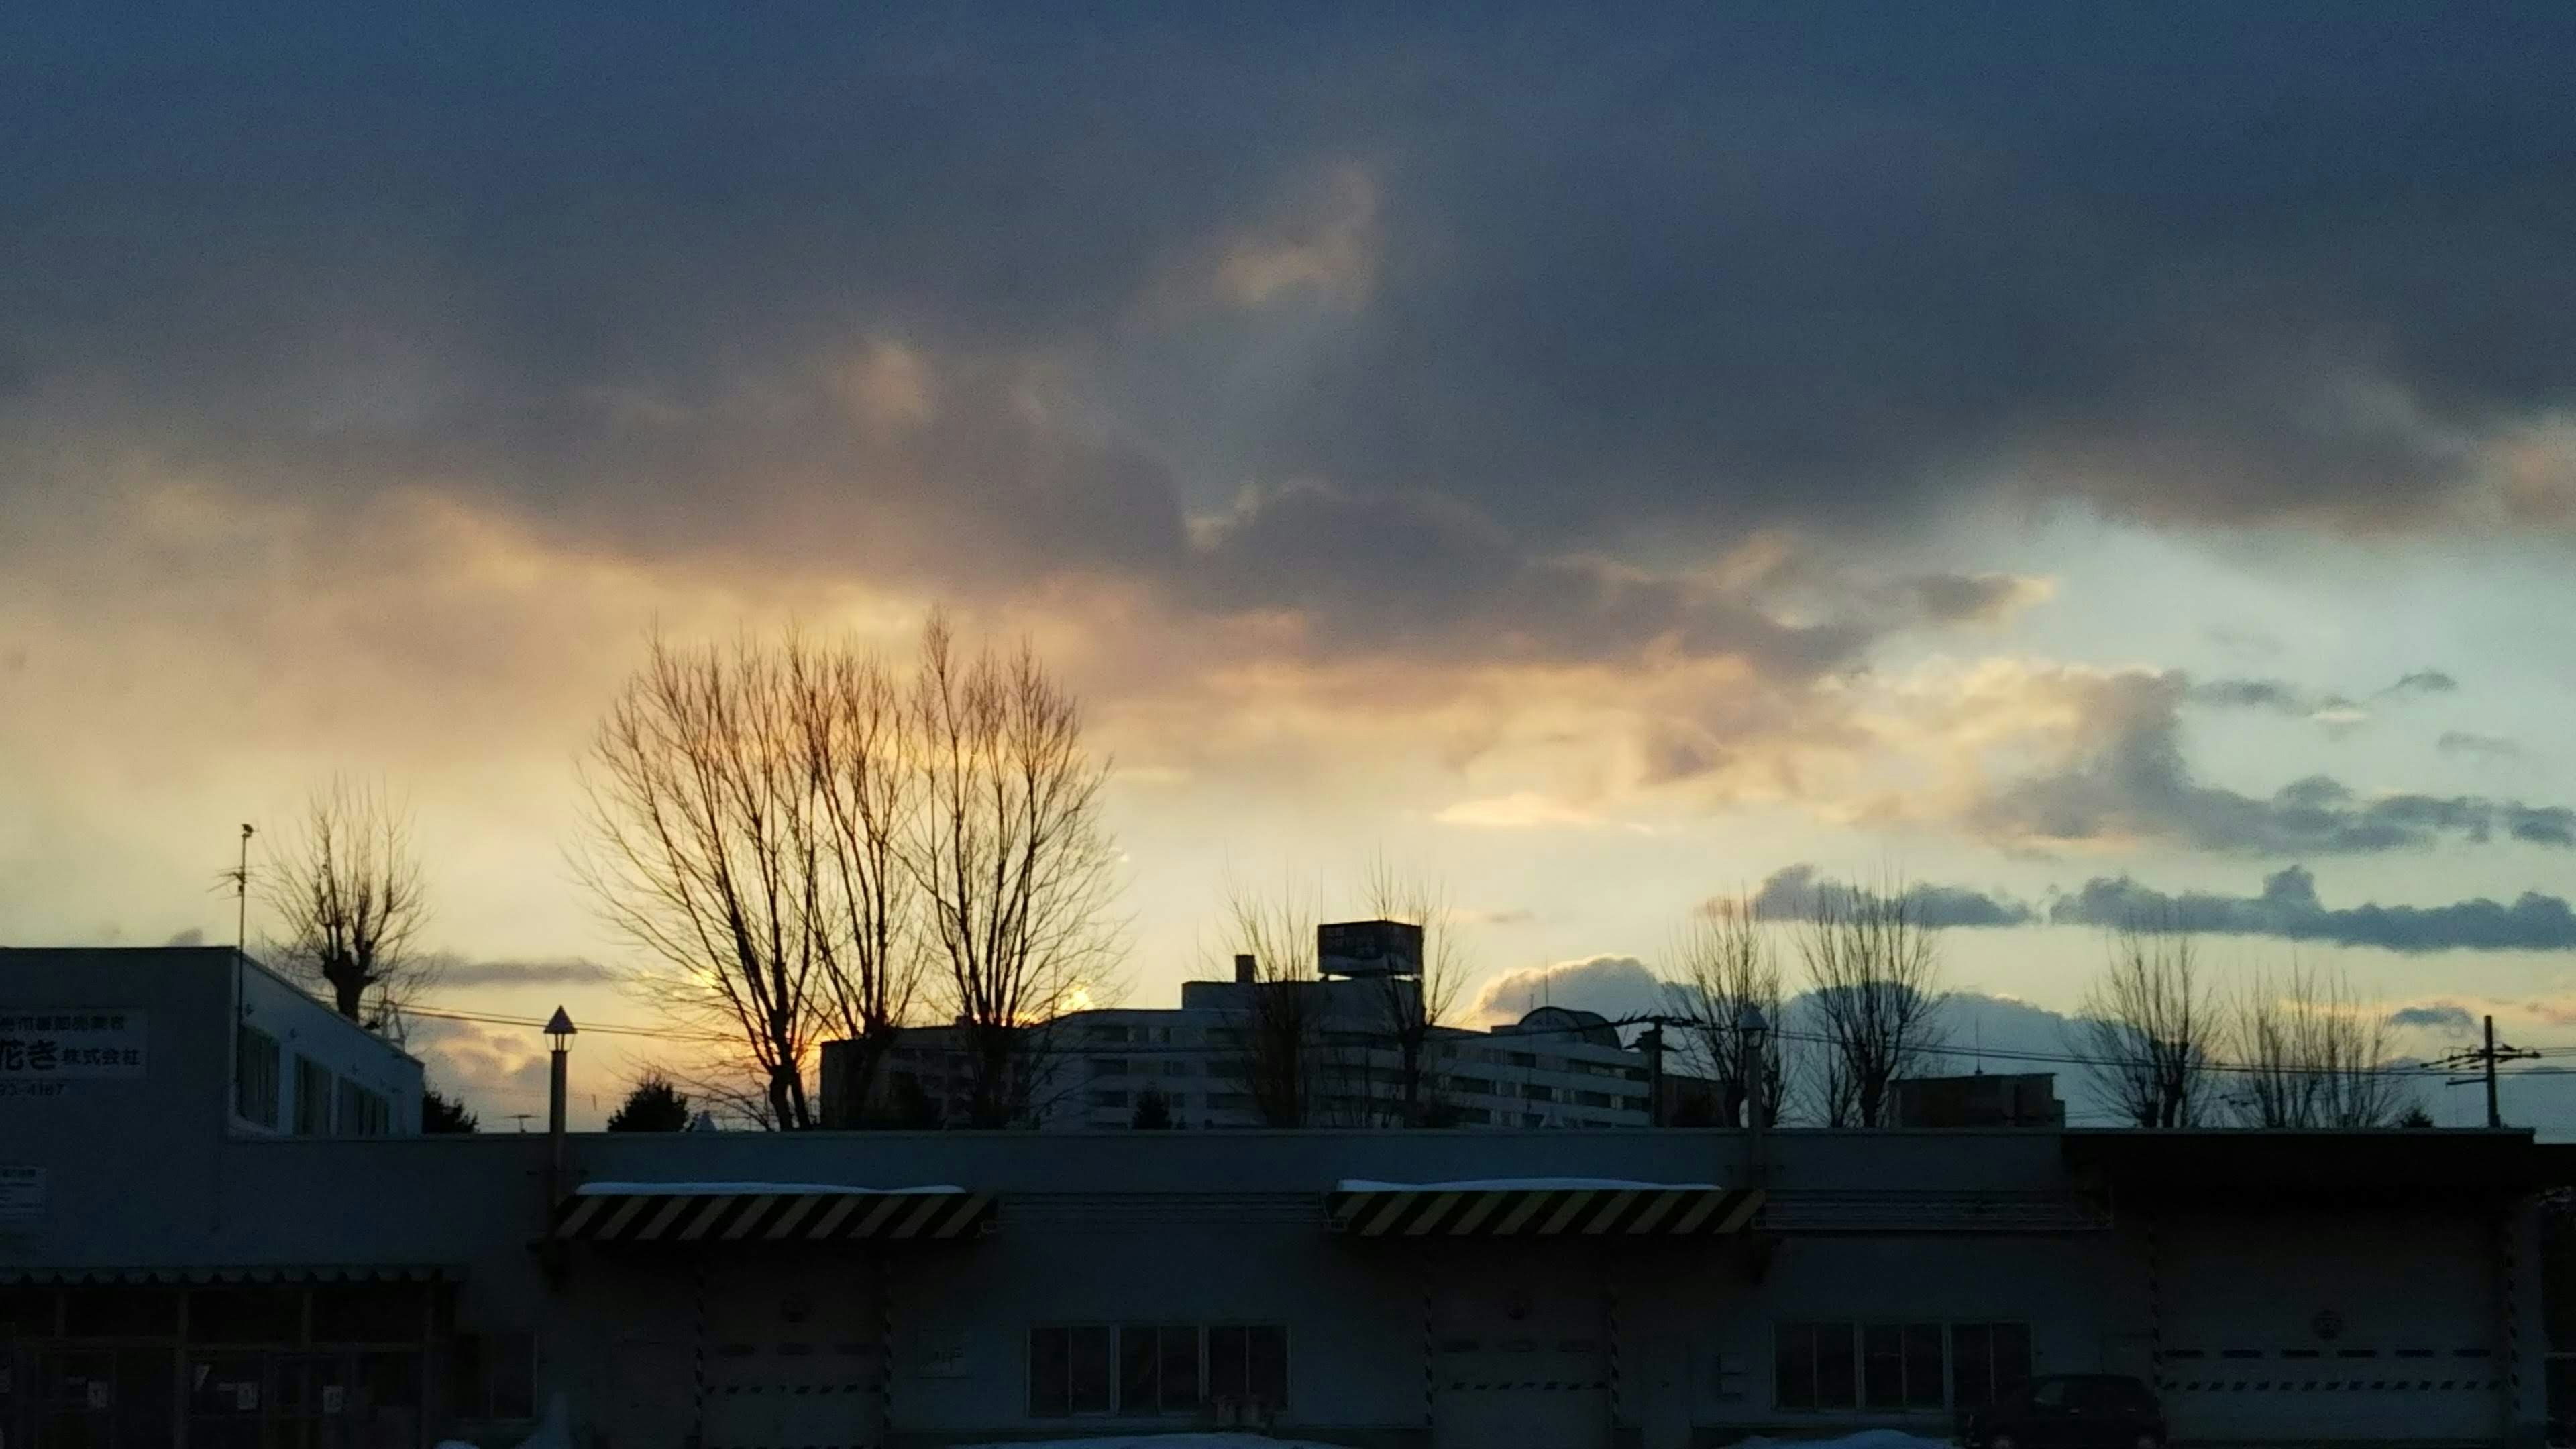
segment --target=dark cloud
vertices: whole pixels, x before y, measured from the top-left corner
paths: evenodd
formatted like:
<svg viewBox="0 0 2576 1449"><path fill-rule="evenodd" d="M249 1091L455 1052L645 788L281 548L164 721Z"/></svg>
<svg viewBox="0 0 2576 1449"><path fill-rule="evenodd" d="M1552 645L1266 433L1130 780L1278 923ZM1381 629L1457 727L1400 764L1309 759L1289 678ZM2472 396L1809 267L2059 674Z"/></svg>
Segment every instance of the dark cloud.
<svg viewBox="0 0 2576 1449"><path fill-rule="evenodd" d="M2184 675L2131 672L2085 680L2078 687L2079 743L2065 764L1994 788L1970 810L1971 823L1987 832L2023 841L2070 841L2127 838L2168 841L2223 853L2263 855L2372 852L2428 846L2443 837L2484 843L2500 835L2532 844L2576 847L2576 810L2477 797L2401 793L2363 799L2344 783L2321 774L2294 781L2268 796L2252 796L2197 781L2184 760L2177 709L2191 689Z"/></svg>
<svg viewBox="0 0 2576 1449"><path fill-rule="evenodd" d="M1886 888L1900 890L1919 923L1928 927L1998 927L2025 924L2034 918L2031 907L2007 896L1992 895L1966 887L1900 882ZM1819 875L1814 865L1802 863L1783 867L1767 877L1752 899L1756 919L1796 922L1813 918L1821 902L1845 905L1858 896L1863 888Z"/></svg>
<svg viewBox="0 0 2576 1449"><path fill-rule="evenodd" d="M2385 693L2394 694L2416 693L2425 694L2437 694L2455 692L2459 687L2457 680L2446 672L2434 668L2408 672L2388 687Z"/></svg>
<svg viewBox="0 0 2576 1449"><path fill-rule="evenodd" d="M2466 1008L2446 1003L2435 1003L2402 1008L2391 1012L2387 1019L2390 1024L2402 1027L2421 1028L2462 1034L2475 1028L2476 1019Z"/></svg>
<svg viewBox="0 0 2576 1449"><path fill-rule="evenodd" d="M1996 574L1964 575L1950 574L1925 576L1915 580L1915 590L1924 615L1944 623L1994 622L2030 597L2030 581L2015 576Z"/></svg>
<svg viewBox="0 0 2576 1449"><path fill-rule="evenodd" d="M2193 682L2186 696L2190 703L2214 707L2251 709L2303 716L2313 712L2319 705L2306 692L2286 681L2274 678L2220 678Z"/></svg>
<svg viewBox="0 0 2576 1449"><path fill-rule="evenodd" d="M548 985L600 984L617 979L609 967L580 957L537 960L467 959L449 956L439 958L434 962L436 986L443 989Z"/></svg>
<svg viewBox="0 0 2576 1449"><path fill-rule="evenodd" d="M2437 747L2441 754L2466 757L2489 762L2523 758L2526 752L2519 743L2507 737L2462 731L2446 731L2438 738Z"/></svg>
<svg viewBox="0 0 2576 1449"><path fill-rule="evenodd" d="M2563 898L2526 891L2509 905L2481 897L2433 907L2364 905L2331 910L2320 903L2311 872L2295 865L2267 876L2258 896L2241 897L2195 892L2168 894L2126 878L2093 878L2077 891L2053 900L2047 918L2055 924L2115 927L2141 920L2169 923L2182 929L2215 934L2253 935L2413 952L2444 950L2576 950L2576 913Z"/></svg>
<svg viewBox="0 0 2576 1449"><path fill-rule="evenodd" d="M1680 592L1612 582L1571 559L1786 526L1894 537L2001 468L2022 488L2157 517L2387 525L2438 511L2478 478L2489 437L2576 398L2576 364L2539 298L2576 290L2576 116L2555 103L2576 17L2549 9L2314 22L2230 8L2151 28L2120 17L1680 13L1613 33L1541 8L1506 26L1383 11L1135 18L786 10L719 20L675 6L600 27L538 12L262 18L230 9L104 27L38 9L0 47L0 114L19 164L0 202L0 417L49 467L9 470L21 490L80 489L106 454L315 503L425 487L488 501L582 542L1029 585L1066 570L1144 575L1214 600L1258 540L1307 536L1314 498L1288 500L1195 578L1182 525L1240 484L1325 480L1350 512L1441 550L1405 574L1492 561L1588 620L1564 629L1506 613L1496 637L1567 649L1663 608L1682 632L1736 633ZM863 361L883 341L932 369L918 417L868 389ZM1494 589L1371 572L1402 605L1490 606ZM1923 593L1934 617L1978 618L1993 587L1961 579ZM1425 496L1463 507L1499 542L1469 546L1423 518ZM1323 608L1312 590L1261 579L1260 597Z"/></svg>

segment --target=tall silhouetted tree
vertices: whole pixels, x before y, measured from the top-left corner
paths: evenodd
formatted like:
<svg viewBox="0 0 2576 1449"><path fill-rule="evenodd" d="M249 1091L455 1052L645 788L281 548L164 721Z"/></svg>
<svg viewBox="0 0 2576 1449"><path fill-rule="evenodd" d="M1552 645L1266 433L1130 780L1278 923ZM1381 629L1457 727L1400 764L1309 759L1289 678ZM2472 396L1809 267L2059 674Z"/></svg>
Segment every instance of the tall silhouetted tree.
<svg viewBox="0 0 2576 1449"><path fill-rule="evenodd" d="M2259 976L2237 1000L2232 1015L2228 1049L2241 1066L2230 1086L2237 1115L2246 1125L2273 1128L2369 1128L2396 1125L2417 1102L2391 1060L2391 1037L2385 1014L2358 999L2343 976L2324 974L2294 961L2283 973Z"/></svg>
<svg viewBox="0 0 2576 1449"><path fill-rule="evenodd" d="M473 1133L479 1131L479 1118L459 1100L449 1098L434 1090L424 1090L422 1102L421 1131L425 1134Z"/></svg>
<svg viewBox="0 0 2576 1449"><path fill-rule="evenodd" d="M606 1130L613 1132L675 1132L687 1130L691 1120L689 1095L679 1092L666 1075L658 1071L649 1071L630 1088L622 1104L607 1120Z"/></svg>
<svg viewBox="0 0 2576 1449"><path fill-rule="evenodd" d="M1420 975L1409 978L1390 974L1374 979L1379 1021L1374 1025L1394 1055L1393 1101L1380 1110L1382 1117L1398 1125L1424 1125L1437 1105L1431 1043L1446 1021L1469 965L1461 927L1444 886L1426 875L1398 867L1381 854L1371 860L1363 876L1363 898L1370 916L1420 927L1423 941Z"/></svg>
<svg viewBox="0 0 2576 1449"><path fill-rule="evenodd" d="M1916 1071L1941 1047L1940 1017L1946 1004L1936 935L1923 924L1908 892L1900 881L1881 891L1853 887L1822 890L1798 943L1808 979L1810 1009L1823 1034L1820 1093L1828 1125L1874 1127L1888 1123L1891 1083Z"/></svg>
<svg viewBox="0 0 2576 1449"><path fill-rule="evenodd" d="M1166 1130L1175 1126L1170 1099L1157 1088L1149 1085L1138 1093L1131 1118L1131 1127L1141 1130Z"/></svg>
<svg viewBox="0 0 2576 1449"><path fill-rule="evenodd" d="M1715 1084L1716 1104L1698 1114L1714 1121L1673 1125L1745 1125L1747 1092L1745 1012L1758 1011L1766 1028L1761 1047L1763 1122L1777 1123L1789 1090L1783 1023L1784 984L1776 946L1746 899L1713 899L1696 910L1671 946L1667 990L1688 1022L1686 1055L1707 1072Z"/></svg>
<svg viewBox="0 0 2576 1449"><path fill-rule="evenodd" d="M269 953L285 970L327 997L341 1016L384 1031L397 1028L401 1009L434 982L438 958L416 954L411 947L427 915L407 810L376 787L338 780L311 796L298 828L273 836L258 892L278 919L279 937Z"/></svg>
<svg viewBox="0 0 2576 1449"><path fill-rule="evenodd" d="M2225 1026L2222 1012L2200 973L2194 938L2169 923L2142 920L2129 922L2111 935L2106 965L2086 993L2069 1033L2094 1085L2132 1124L2146 1129L2200 1126L2210 1109L2210 1048Z"/></svg>
<svg viewBox="0 0 2576 1449"><path fill-rule="evenodd" d="M962 654L945 619L935 616L926 627L908 715L923 776L922 800L905 843L905 862L923 896L929 952L944 980L943 1005L964 1039L969 1077L968 1126L996 1128L1024 1118L1033 1088L1048 1077L1050 1023L1066 1009L1104 997L1124 924L1113 917L1116 851L1100 814L1107 766L1087 749L1081 708L1025 644L1008 656Z"/></svg>
<svg viewBox="0 0 2576 1449"><path fill-rule="evenodd" d="M1320 1106L1324 1050L1324 1006L1316 960L1317 913L1307 891L1290 884L1274 895L1229 879L1223 904L1225 957L1250 957L1250 981L1237 992L1242 1002L1222 1028L1232 1046L1217 1069L1239 1083L1264 1126L1289 1128L1312 1125Z"/></svg>

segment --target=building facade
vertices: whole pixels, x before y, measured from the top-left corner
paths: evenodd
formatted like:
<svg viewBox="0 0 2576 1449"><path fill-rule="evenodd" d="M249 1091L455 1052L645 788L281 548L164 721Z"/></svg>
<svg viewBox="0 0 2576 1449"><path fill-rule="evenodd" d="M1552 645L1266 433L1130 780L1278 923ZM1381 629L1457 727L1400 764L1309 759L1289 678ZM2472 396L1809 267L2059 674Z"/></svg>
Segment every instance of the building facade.
<svg viewBox="0 0 2576 1449"><path fill-rule="evenodd" d="M2185 1444L2539 1445L2558 1345L2544 1227L2569 1165L2521 1131L2255 1132L1382 1129L295 1136L172 1105L203 1087L197 1072L157 1070L200 1035L156 997L145 1048L155 1068L121 1095L65 1093L0 1101L0 1170L46 1174L0 1226L0 1432L7 1445L423 1446L443 1436L510 1445L550 1403L585 1449L951 1445L1242 1424L1330 1444L1413 1449L1686 1449L1882 1426L1944 1435L1953 1415L2037 1373L2111 1370L2154 1381ZM93 1016L137 989L119 971L96 970L97 1000L49 982L47 1010ZM26 991L0 958L0 993Z"/></svg>
<svg viewBox="0 0 2576 1449"><path fill-rule="evenodd" d="M1383 1126L1418 1121L1459 1128L1645 1127L1653 1124L1653 1083L1665 1066L1646 1052L1622 1044L1618 1032L1596 1013L1546 1006L1484 1032L1437 1025L1423 1029L1408 1102L1406 1056L1390 1024L1419 1020L1419 983L1405 978L1328 979L1292 983L1187 981L1177 1008L1109 1008L1070 1013L1029 1036L1023 1090L1027 1123L1052 1131L1131 1127L1151 1097L1162 1122L1177 1128L1241 1128L1274 1125L1280 1114L1261 1090L1277 1059L1254 1045L1265 1017L1260 994L1297 990L1308 998L1301 1024L1301 1126ZM825 1044L822 1089L828 1125L857 1125L854 1113L922 1125L963 1123L968 1117L973 1075L958 1028L914 1028L897 1038L878 1080L856 1100L839 1086L845 1045Z"/></svg>

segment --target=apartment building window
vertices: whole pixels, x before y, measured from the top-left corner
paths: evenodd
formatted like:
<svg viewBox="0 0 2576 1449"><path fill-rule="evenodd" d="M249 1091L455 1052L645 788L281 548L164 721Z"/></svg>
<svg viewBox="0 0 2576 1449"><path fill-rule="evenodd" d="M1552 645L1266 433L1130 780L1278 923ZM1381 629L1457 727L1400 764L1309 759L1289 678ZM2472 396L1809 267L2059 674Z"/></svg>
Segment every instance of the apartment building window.
<svg viewBox="0 0 2576 1449"><path fill-rule="evenodd" d="M1090 1101L1093 1108L1126 1109L1130 1104L1130 1093L1123 1091L1097 1090L1090 1093Z"/></svg>
<svg viewBox="0 0 2576 1449"><path fill-rule="evenodd" d="M334 1077L326 1066L310 1058L298 1054L295 1065L294 1131L297 1135L325 1136L331 1133L334 1099Z"/></svg>
<svg viewBox="0 0 2576 1449"><path fill-rule="evenodd" d="M1100 1057L1089 1059L1089 1075L1093 1080L1115 1077L1124 1077L1130 1073L1127 1059Z"/></svg>
<svg viewBox="0 0 2576 1449"><path fill-rule="evenodd" d="M1521 1094L1525 1100L1544 1102L1552 1100L1554 1095L1552 1088L1546 1084L1524 1084Z"/></svg>
<svg viewBox="0 0 2576 1449"><path fill-rule="evenodd" d="M1537 1064L1537 1056L1533 1053L1515 1051L1507 1054L1508 1065L1525 1068L1534 1068Z"/></svg>
<svg viewBox="0 0 2576 1449"><path fill-rule="evenodd" d="M2023 1323L1882 1323L1828 1321L1779 1324L1775 1330L1775 1407L1784 1410L1907 1412L1933 1413L1978 1408L2026 1383L2030 1375L2029 1331Z"/></svg>
<svg viewBox="0 0 2576 1449"><path fill-rule="evenodd" d="M280 1054L277 1040L256 1028L244 1024L237 1029L236 1058L236 1114L245 1120L273 1130L279 1123Z"/></svg>
<svg viewBox="0 0 2576 1449"><path fill-rule="evenodd" d="M1185 1060L1168 1060L1163 1063L1162 1072L1165 1077L1170 1078L1186 1077L1196 1075L1199 1069L1198 1061Z"/></svg>
<svg viewBox="0 0 2576 1449"><path fill-rule="evenodd" d="M1123 1044L1128 1041L1128 1029L1125 1025L1103 1024L1094 1024L1089 1029L1088 1033L1090 1040L1100 1043L1116 1043Z"/></svg>

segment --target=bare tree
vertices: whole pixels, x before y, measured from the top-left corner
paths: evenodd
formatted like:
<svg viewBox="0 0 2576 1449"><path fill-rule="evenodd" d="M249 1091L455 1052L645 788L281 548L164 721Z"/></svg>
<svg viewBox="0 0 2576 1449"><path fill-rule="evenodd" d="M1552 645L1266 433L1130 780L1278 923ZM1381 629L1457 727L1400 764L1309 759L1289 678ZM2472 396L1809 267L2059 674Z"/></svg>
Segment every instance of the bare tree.
<svg viewBox="0 0 2576 1449"><path fill-rule="evenodd" d="M339 780L310 796L299 830L270 849L259 892L280 921L281 937L270 953L288 972L328 995L340 1015L379 1030L397 1031L402 1009L435 982L439 959L412 951L413 941L427 916L408 810L376 787Z"/></svg>
<svg viewBox="0 0 2576 1449"><path fill-rule="evenodd" d="M2274 1128L2362 1128L2396 1126L2416 1103L2391 1059L2391 1042L2385 1014L2356 998L2344 976L2325 974L2294 961L2283 973L2259 977L2233 1005L2229 1046L2242 1063L2232 1102L2245 1125Z"/></svg>
<svg viewBox="0 0 2576 1449"><path fill-rule="evenodd" d="M826 919L819 825L794 681L779 655L739 640L731 649L679 646L657 637L595 736L585 776L589 846L575 865L609 924L667 968L642 978L642 987L666 1012L744 1043L769 1125L797 1130L814 1124L803 1081L814 1021L812 996L829 954L817 939Z"/></svg>
<svg viewBox="0 0 2576 1449"><path fill-rule="evenodd" d="M2174 1128L2200 1125L2210 1110L2210 1047L2224 1026L2218 1004L2200 975L2196 940L2169 921L2132 920L2110 934L2106 964L2088 991L2068 1032L2097 1091L2138 1128Z"/></svg>
<svg viewBox="0 0 2576 1449"><path fill-rule="evenodd" d="M1445 888L1427 875L1397 867L1382 853L1373 858L1364 872L1361 895L1371 916L1419 927L1424 935L1419 977L1409 978L1391 973L1374 979L1380 1020L1375 1026L1394 1055L1392 1119L1401 1126L1423 1125L1435 1106L1434 1075L1429 1069L1430 1045L1449 1017L1468 966L1466 943Z"/></svg>
<svg viewBox="0 0 2576 1449"><path fill-rule="evenodd" d="M910 747L905 696L881 660L848 648L818 649L791 638L784 659L806 783L813 802L809 820L819 838L809 846L817 881L812 896L822 918L810 924L819 962L813 1004L825 1027L852 1044L842 1085L854 1109L871 1101L878 1074L910 1012L923 972L919 883L903 856L921 808L922 777Z"/></svg>
<svg viewBox="0 0 2576 1449"><path fill-rule="evenodd" d="M1225 1070L1241 1084L1265 1126L1298 1127L1312 1124L1320 1109L1325 1004L1316 967L1316 911L1306 893L1290 887L1271 897L1230 879L1223 907L1230 955L1251 957L1251 979L1242 992L1244 1005L1224 1030L1234 1034Z"/></svg>
<svg viewBox="0 0 2576 1449"><path fill-rule="evenodd" d="M1919 1068L1941 1045L1940 1020L1948 999L1942 987L1937 936L1922 923L1909 892L1898 882L1876 891L1856 887L1821 892L1798 943L1808 978L1810 1008L1825 1040L1819 1090L1827 1125L1874 1127L1887 1123L1891 1084Z"/></svg>
<svg viewBox="0 0 2576 1449"><path fill-rule="evenodd" d="M1773 940L1754 915L1749 899L1712 899L1695 911L1672 945L1667 989L1688 1022L1686 1055L1707 1072L1717 1087L1719 1125L1747 1125L1747 1070L1743 1021L1748 1009L1759 1012L1768 1029L1761 1046L1761 1120L1768 1125L1779 1122L1789 1088L1782 1024L1784 996L1783 976Z"/></svg>
<svg viewBox="0 0 2576 1449"><path fill-rule="evenodd" d="M1107 766L1085 748L1081 709L1024 644L1009 657L962 656L944 619L935 616L926 628L909 711L922 770L922 799L903 855L923 896L931 955L945 971L946 1002L968 1046L970 1126L1001 1126L1023 1117L1033 1082L1044 1076L1050 1022L1084 997L1099 998L1115 960L1123 925L1111 916L1116 889L1114 848L1099 816Z"/></svg>

